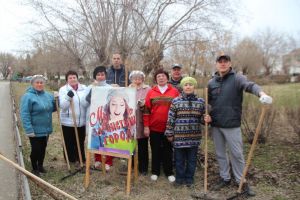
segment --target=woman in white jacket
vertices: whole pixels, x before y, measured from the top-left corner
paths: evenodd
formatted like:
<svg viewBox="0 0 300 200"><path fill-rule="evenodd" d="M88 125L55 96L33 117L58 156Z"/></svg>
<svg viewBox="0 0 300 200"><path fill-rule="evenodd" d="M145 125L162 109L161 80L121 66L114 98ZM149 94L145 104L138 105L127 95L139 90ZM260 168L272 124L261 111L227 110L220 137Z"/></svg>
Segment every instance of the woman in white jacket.
<svg viewBox="0 0 300 200"><path fill-rule="evenodd" d="M86 133L85 135L86 126L85 128L86 120L86 110L89 103L85 101L87 86L83 85L78 82L78 74L74 71L68 71L65 76L67 82L64 86L59 89L59 101L61 110L60 111L60 115L64 138L66 145L67 152L69 161L72 163L79 161L78 151L76 141L73 117L72 116L72 110L70 104L71 101L73 101L74 107L74 111L76 118L76 124L79 136L79 140L82 159L83 163L85 160L85 151L84 145Z"/></svg>

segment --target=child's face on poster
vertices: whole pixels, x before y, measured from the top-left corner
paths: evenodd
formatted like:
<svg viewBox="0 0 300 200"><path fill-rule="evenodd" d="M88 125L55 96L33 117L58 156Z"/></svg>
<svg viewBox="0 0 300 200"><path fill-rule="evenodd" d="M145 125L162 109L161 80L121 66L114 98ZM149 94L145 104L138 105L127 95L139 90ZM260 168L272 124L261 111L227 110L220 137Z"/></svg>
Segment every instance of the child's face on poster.
<svg viewBox="0 0 300 200"><path fill-rule="evenodd" d="M125 111L125 102L123 98L121 97L115 96L114 98L113 96L110 102L110 118L113 119L119 118L123 118Z"/></svg>

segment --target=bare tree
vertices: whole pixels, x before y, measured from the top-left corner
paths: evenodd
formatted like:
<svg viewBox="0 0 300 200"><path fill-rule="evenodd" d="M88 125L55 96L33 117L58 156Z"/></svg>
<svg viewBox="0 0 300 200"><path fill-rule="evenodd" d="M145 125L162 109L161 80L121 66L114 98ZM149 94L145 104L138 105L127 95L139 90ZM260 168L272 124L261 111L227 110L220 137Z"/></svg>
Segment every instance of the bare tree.
<svg viewBox="0 0 300 200"><path fill-rule="evenodd" d="M282 59L282 56L287 53L290 49L289 43L288 42L288 38L284 35L280 33L278 33L269 29L266 29L266 30L257 34L255 40L259 47L262 54L262 64L265 76L271 75L276 68L279 67Z"/></svg>
<svg viewBox="0 0 300 200"><path fill-rule="evenodd" d="M16 61L16 59L12 54L8 53L6 53L2 52L1 54L0 52L0 73L1 71L3 78L6 80L7 79L12 68Z"/></svg>
<svg viewBox="0 0 300 200"><path fill-rule="evenodd" d="M253 39L249 38L245 38L241 41L235 46L233 56L234 56L233 65L234 66L244 74L249 74L253 75L261 70L263 58L263 55L259 46Z"/></svg>

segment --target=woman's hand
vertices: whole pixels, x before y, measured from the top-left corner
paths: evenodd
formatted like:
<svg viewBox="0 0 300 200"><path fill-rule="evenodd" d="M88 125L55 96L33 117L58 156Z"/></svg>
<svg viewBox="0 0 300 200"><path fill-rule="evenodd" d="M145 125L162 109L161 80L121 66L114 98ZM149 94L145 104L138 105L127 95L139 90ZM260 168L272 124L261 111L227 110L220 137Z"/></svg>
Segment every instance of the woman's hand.
<svg viewBox="0 0 300 200"><path fill-rule="evenodd" d="M149 127L144 127L144 135L147 137L149 137L150 133L150 131Z"/></svg>

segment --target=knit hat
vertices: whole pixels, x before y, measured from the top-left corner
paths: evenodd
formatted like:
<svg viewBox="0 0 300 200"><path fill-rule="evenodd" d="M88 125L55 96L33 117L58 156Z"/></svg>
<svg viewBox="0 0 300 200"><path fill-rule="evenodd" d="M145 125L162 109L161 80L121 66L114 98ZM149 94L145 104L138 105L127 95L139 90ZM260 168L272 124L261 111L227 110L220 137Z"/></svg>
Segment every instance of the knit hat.
<svg viewBox="0 0 300 200"><path fill-rule="evenodd" d="M35 81L39 81L37 80L45 82L46 80L46 78L42 75L34 75L33 77L32 75L31 83L32 85Z"/></svg>
<svg viewBox="0 0 300 200"><path fill-rule="evenodd" d="M129 80L132 81L133 78L136 77L141 77L144 81L145 79L145 75L142 71L134 70L136 71L132 71L129 76Z"/></svg>
<svg viewBox="0 0 300 200"><path fill-rule="evenodd" d="M99 72L104 72L106 76L107 72L106 71L106 67L102 66L98 66L94 69L93 73L93 77L96 81L96 77Z"/></svg>
<svg viewBox="0 0 300 200"><path fill-rule="evenodd" d="M186 83L190 83L190 84L194 85L195 88L197 86L197 82L195 78L191 77L186 77L182 79L180 83L180 86L183 87Z"/></svg>
<svg viewBox="0 0 300 200"><path fill-rule="evenodd" d="M127 103L129 102L129 98L127 94L124 90L125 89L119 88L112 88L114 89L110 89L108 92L107 99L106 97L107 102L111 102L110 101L112 98L118 96L116 97L120 97L124 99Z"/></svg>

